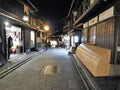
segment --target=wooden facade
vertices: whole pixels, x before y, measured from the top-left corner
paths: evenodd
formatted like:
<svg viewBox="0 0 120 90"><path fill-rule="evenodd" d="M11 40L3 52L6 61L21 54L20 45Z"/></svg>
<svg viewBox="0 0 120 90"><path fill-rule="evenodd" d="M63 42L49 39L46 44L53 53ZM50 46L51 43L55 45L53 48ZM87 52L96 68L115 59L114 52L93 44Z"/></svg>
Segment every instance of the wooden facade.
<svg viewBox="0 0 120 90"><path fill-rule="evenodd" d="M74 11L78 11L78 15L76 16L74 20L76 20L70 25L75 27L72 31L69 28L69 32L75 33L75 29L79 28L81 27L76 27L78 25L83 25L83 28L79 31L82 31L82 35L81 42L84 44L80 44L78 47L79 50L79 47L85 44L85 46L89 45L88 46L90 47L86 47L88 49L83 53L80 52L82 51L77 50L77 52L76 52L79 58L84 58L85 60L82 61L88 61L83 65L87 64L87 62L91 62L92 63L91 65L96 62L91 61L94 60L97 54L100 55L101 58L103 58L105 57L101 55L104 53L105 54L103 50L103 49L106 50L110 51L110 55L106 56L109 58L110 58L110 62L107 63L107 65L110 65L109 70L110 68L109 75L120 75L119 70L120 72L119 66L120 68L120 8L120 0L87 0L79 1L81 0L76 0L74 1L78 3L74 3L71 10L70 16L72 16L72 12ZM91 60L87 58L85 59L85 57L89 57L89 56L91 48L92 47L92 53L93 57L91 57L90 56ZM93 54L94 52L96 54L94 55ZM70 22L70 20L67 21ZM82 54L83 56L83 57L81 56ZM88 67L90 66L85 66ZM82 48L81 50L83 50ZM104 60L106 59L102 59ZM88 69L90 69L89 67ZM96 69L95 67L94 69ZM104 65L103 66L104 68Z"/></svg>
<svg viewBox="0 0 120 90"><path fill-rule="evenodd" d="M7 45L6 30L7 32L6 27L9 27L10 31L12 28L11 28L12 26L20 29L20 32L19 32L22 37L23 38L19 38L22 39L18 41L20 41L20 46L19 44L20 49L22 46L23 50L22 48L23 51L21 52L26 52L26 49L33 49L30 46L31 43L29 42L31 41L30 32L33 31L34 33L34 49L35 51L37 47L37 43L40 43L40 39L38 42L37 39L38 38L42 38L41 35L38 35L40 37L37 37L37 31L41 32L45 32L44 31L41 27L41 24L37 24L37 22L42 22L38 19L37 21L32 11L36 10L36 8L32 5L31 4L29 1L30 0L25 1L27 0L11 0L13 1L7 0L0 0L0 37L2 40L2 42L0 44L0 56L2 55L5 60L7 61L8 57L7 59ZM30 18L29 21L25 21L24 22L23 17L26 13L24 12L27 12L27 15L33 19L31 20ZM6 21L11 25L7 26L5 24ZM3 65L1 64L2 60L0 58L0 66ZM15 32L16 33L17 29Z"/></svg>
<svg viewBox="0 0 120 90"><path fill-rule="evenodd" d="M83 32L85 37L87 38L85 39L84 39L83 43L89 43L89 44L104 48L109 49L112 51L112 56L114 52L113 53L114 37L115 30L114 27L115 19L113 16L112 18L105 20L94 25L89 27L90 28L85 28ZM115 61L114 60L113 56L111 61Z"/></svg>
<svg viewBox="0 0 120 90"><path fill-rule="evenodd" d="M75 18L75 20L71 26L76 26L83 23L83 31L81 28L82 32L82 36L81 41L82 43L86 43L90 45L99 47L111 50L111 57L110 64L120 64L120 8L120 4L119 0L84 0L82 1L76 0L77 3L73 4L72 10L71 11L70 16L72 16L72 12L75 10L78 11L78 15ZM71 31L74 33L75 30ZM76 29L80 27L75 28ZM69 20L68 21L69 23Z"/></svg>
<svg viewBox="0 0 120 90"><path fill-rule="evenodd" d="M112 51L114 40L114 18L110 18L110 19L104 21L99 23L98 25L97 23L97 30L96 37L97 35L96 40L96 45L104 48L111 49Z"/></svg>
<svg viewBox="0 0 120 90"><path fill-rule="evenodd" d="M94 21L91 20L96 17L94 13L92 18L88 20L86 19L87 20L85 23L91 21L92 21L91 23L92 23L94 24L90 24L89 22L89 26L84 28L83 33L82 41L83 43L87 43L93 45L104 48L112 50L111 51L111 59L110 63L113 64L120 64L120 49L119 45L120 41L119 39L120 39L119 33L120 33L119 29L120 29L119 19L120 21L119 15L117 15L120 11L118 9L119 5L117 4L119 4L117 0L116 1L116 3L109 4L107 5L106 3L106 8L101 9L101 11L97 11L100 13L96 14L98 17L97 23L95 23L92 22L97 22L94 20ZM105 2L100 2L103 3ZM110 1L112 2L112 0Z"/></svg>

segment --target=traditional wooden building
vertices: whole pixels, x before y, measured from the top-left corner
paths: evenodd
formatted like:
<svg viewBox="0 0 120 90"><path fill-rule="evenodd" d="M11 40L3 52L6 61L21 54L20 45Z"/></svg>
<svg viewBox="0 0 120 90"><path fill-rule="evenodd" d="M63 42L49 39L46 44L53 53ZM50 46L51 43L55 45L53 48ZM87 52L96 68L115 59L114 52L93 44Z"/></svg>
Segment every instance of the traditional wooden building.
<svg viewBox="0 0 120 90"><path fill-rule="evenodd" d="M1 65L5 62L7 61L7 54L8 56L7 49L7 39L9 35L12 35L13 41L14 46L12 48L12 52L15 53L22 53L26 52L26 53L30 51L31 50L36 50L36 48L40 47L40 42L42 42L42 32L44 32L43 28L41 28L41 24L40 24L42 21L36 17L35 18L34 12L38 11L37 10L37 8L28 0L0 0L0 54L2 58L0 58Z"/></svg>
<svg viewBox="0 0 120 90"><path fill-rule="evenodd" d="M81 1L77 0L73 0L73 5L71 8L68 16L71 17L73 11L77 11L77 16L70 19L73 21L71 25L67 26L69 25L66 24L72 22L69 20L66 21L68 22L64 25L67 27L73 26L72 27L72 31L70 28L69 31L70 32L74 34L75 33L75 29L79 29L82 35L80 39L81 43L77 48L76 53L80 60L88 69L94 76L103 76L120 75L120 39L120 16L120 12L119 8L120 5L119 0L83 0ZM78 28L82 28L80 29Z"/></svg>

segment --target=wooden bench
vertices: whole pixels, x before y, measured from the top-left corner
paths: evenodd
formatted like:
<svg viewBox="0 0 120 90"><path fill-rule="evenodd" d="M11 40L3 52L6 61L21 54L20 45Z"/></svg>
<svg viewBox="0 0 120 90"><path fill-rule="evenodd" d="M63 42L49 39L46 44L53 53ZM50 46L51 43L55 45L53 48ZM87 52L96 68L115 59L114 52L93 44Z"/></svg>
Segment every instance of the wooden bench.
<svg viewBox="0 0 120 90"><path fill-rule="evenodd" d="M92 75L96 77L101 76L109 76L110 74L110 64L111 50L95 46L86 44L81 44L77 47L76 51L76 55L79 59L92 74Z"/></svg>

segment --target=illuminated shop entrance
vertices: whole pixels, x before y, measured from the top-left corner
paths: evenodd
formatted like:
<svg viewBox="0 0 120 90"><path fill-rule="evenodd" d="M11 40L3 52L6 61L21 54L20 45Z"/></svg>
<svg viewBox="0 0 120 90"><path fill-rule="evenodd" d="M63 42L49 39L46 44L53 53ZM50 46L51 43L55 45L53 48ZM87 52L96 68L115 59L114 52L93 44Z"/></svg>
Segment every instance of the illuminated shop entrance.
<svg viewBox="0 0 120 90"><path fill-rule="evenodd" d="M6 41L7 41L7 46L8 46L8 38L10 36L12 37L13 44L11 48L11 52L12 54L19 54L21 52L21 47L23 47L23 41L21 40L21 28L20 27L16 27L16 26L8 26L4 28L6 29ZM8 47L7 48L8 48ZM8 50L8 49L7 50Z"/></svg>
<svg viewBox="0 0 120 90"><path fill-rule="evenodd" d="M35 47L35 32L33 31L30 32L30 38L31 36L30 41L30 47L33 48Z"/></svg>

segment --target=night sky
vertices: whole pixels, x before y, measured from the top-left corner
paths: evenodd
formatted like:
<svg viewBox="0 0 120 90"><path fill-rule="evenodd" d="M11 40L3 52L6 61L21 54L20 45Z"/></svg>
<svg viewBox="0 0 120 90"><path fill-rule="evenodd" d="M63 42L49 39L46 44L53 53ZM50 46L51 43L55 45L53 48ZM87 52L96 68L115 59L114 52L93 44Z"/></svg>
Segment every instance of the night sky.
<svg viewBox="0 0 120 90"><path fill-rule="evenodd" d="M43 17L48 20L49 23L51 28L59 30L61 30L61 27L60 20L66 16L67 16L67 15L69 11L69 10L72 0L30 0L33 4L38 10L37 14L42 17Z"/></svg>

